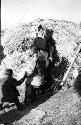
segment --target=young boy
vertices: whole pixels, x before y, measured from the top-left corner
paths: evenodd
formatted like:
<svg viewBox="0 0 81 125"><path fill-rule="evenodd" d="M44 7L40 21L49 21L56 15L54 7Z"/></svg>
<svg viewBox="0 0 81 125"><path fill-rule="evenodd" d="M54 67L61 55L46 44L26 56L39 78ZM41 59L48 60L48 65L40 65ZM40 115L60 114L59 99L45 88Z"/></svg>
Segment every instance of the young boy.
<svg viewBox="0 0 81 125"><path fill-rule="evenodd" d="M6 80L2 86L2 92L3 96L1 100L2 103L0 105L1 109L3 109L3 104L4 102L15 103L16 107L17 105L18 110L22 110L23 108L23 107L19 101L18 96L20 96L20 95L17 89L16 90L16 86L18 86L22 84L27 76L26 71L25 74L22 79L21 78L18 82L14 77L13 79L13 70L11 69L6 69L5 73L6 77Z"/></svg>

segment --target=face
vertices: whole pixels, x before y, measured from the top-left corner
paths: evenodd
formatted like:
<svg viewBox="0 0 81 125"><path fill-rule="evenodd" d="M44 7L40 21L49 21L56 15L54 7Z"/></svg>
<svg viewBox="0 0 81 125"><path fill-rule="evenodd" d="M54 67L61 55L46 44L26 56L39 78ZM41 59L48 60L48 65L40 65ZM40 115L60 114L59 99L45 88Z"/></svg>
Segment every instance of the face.
<svg viewBox="0 0 81 125"><path fill-rule="evenodd" d="M9 72L7 71L5 71L5 75L6 79L9 79L11 76Z"/></svg>

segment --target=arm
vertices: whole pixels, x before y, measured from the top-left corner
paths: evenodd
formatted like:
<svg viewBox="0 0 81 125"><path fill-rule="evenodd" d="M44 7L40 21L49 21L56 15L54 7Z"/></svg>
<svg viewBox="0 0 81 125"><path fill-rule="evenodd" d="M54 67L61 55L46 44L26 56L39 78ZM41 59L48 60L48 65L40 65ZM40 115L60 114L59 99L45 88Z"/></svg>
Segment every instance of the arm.
<svg viewBox="0 0 81 125"><path fill-rule="evenodd" d="M27 78L28 77L26 71L23 77L24 78L22 78L18 81L17 82L16 86L18 86L22 84L24 82L25 78Z"/></svg>

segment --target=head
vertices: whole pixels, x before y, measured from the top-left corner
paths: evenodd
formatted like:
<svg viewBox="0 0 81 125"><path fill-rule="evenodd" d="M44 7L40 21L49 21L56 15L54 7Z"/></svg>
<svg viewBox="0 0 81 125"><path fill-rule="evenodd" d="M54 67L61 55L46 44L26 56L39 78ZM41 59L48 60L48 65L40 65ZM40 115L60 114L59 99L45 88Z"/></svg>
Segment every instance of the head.
<svg viewBox="0 0 81 125"><path fill-rule="evenodd" d="M41 24L40 26L39 24L38 30L39 32L42 28L43 29Z"/></svg>
<svg viewBox="0 0 81 125"><path fill-rule="evenodd" d="M49 29L46 29L46 37L51 38L53 34L53 31Z"/></svg>
<svg viewBox="0 0 81 125"><path fill-rule="evenodd" d="M6 69L5 74L5 75L7 79L12 78L13 72L13 70L11 69Z"/></svg>

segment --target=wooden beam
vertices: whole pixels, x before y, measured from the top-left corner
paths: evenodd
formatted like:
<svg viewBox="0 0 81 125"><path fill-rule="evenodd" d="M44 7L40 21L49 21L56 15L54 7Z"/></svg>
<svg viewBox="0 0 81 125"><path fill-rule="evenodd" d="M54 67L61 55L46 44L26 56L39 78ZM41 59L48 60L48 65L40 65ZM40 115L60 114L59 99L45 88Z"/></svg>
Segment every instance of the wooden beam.
<svg viewBox="0 0 81 125"><path fill-rule="evenodd" d="M81 42L80 44L74 57L66 73L60 85L62 85L62 87L65 83L65 81L71 69L74 62L78 55L81 50Z"/></svg>

